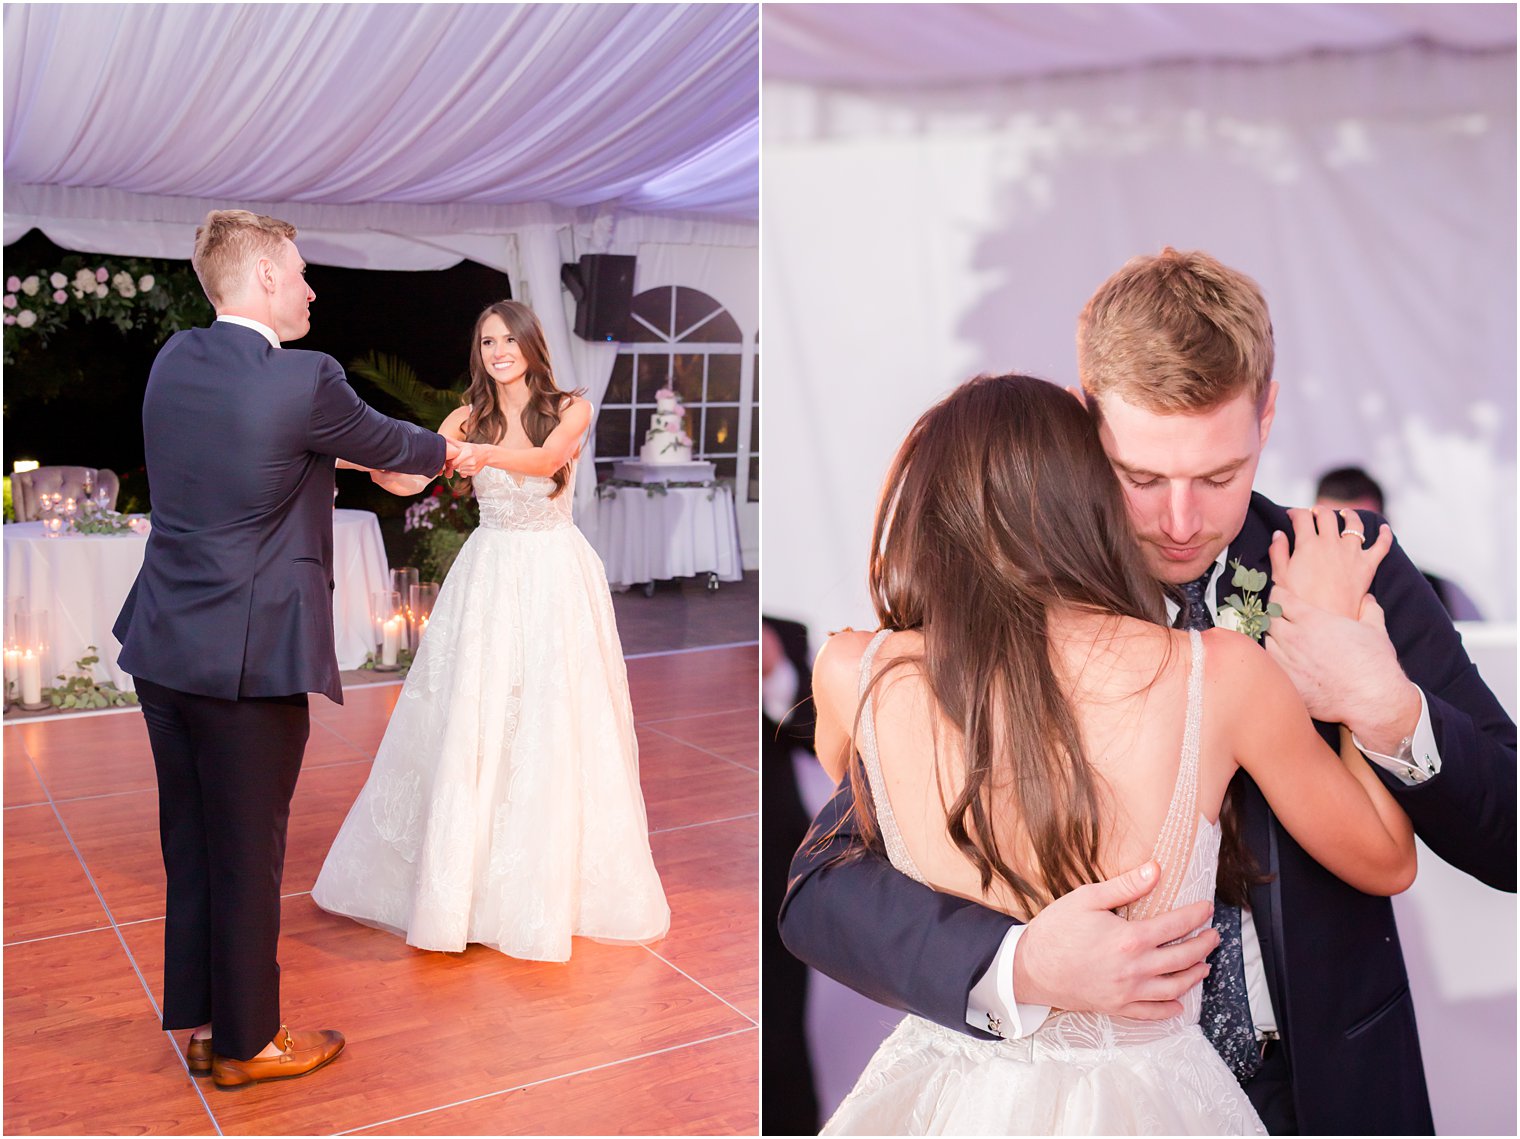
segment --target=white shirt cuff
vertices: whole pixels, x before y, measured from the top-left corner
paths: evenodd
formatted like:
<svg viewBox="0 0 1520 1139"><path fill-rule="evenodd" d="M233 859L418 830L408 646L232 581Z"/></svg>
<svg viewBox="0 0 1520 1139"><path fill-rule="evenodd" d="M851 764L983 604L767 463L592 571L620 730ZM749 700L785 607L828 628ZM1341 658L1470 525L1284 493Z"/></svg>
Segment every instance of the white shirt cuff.
<svg viewBox="0 0 1520 1139"><path fill-rule="evenodd" d="M797 669L789 658L783 654L770 674L762 680L762 700L765 713L770 719L779 724L783 722L791 711L796 697L800 677Z"/></svg>
<svg viewBox="0 0 1520 1139"><path fill-rule="evenodd" d="M1049 1006L1016 1003L1013 991L1013 963L1018 941L1028 926L1019 924L1008 931L991 964L970 991L966 1016L967 1025L1006 1039L1014 1039L1031 1034L1039 1029L1051 1011Z"/></svg>
<svg viewBox="0 0 1520 1139"><path fill-rule="evenodd" d="M1441 761L1435 738L1425 695L1422 689L1418 689L1421 705L1420 717L1414 732L1401 747L1398 755L1392 756L1368 750L1353 733L1353 743L1369 761L1389 772L1406 785L1413 786L1420 784L1440 773Z"/></svg>

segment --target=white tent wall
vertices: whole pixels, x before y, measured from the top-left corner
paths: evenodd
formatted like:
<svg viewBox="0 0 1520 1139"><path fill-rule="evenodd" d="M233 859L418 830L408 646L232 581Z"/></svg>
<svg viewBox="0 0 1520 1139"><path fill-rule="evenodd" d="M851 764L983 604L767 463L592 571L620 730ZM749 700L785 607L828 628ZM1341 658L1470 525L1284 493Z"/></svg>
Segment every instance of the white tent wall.
<svg viewBox="0 0 1520 1139"><path fill-rule="evenodd" d="M875 499L892 454L915 418L954 384L980 371L1022 371L1075 384L1075 317L1096 286L1131 256L1172 247L1205 249L1258 280L1273 311L1281 396L1257 486L1283 503L1308 503L1319 471L1357 462L1383 481L1395 530L1417 564L1461 582L1491 620L1513 623L1516 609L1516 100L1514 48L1455 52L1425 45L1257 63L1181 63L967 86L944 77L922 90L881 77L873 89L774 81L768 11L762 208L768 438L786 440L787 461L766 467L764 611L805 621L816 639L841 626L875 627L864 580ZM1480 887L1423 853L1420 881L1398 904L1438 1129L1443 1133L1513 1134L1515 1125L1515 898ZM825 1097L846 1091L855 1073L838 1071L841 1056L862 1061L897 1016L827 984L813 1024L826 1034ZM1484 673L1513 708L1513 626L1499 630L1511 663ZM913 52L941 65L954 51L936 32ZM999 54L984 42L971 55L990 69ZM784 10L786 23L802 24L811 13ZM1148 6L1181 19L1187 7Z"/></svg>
<svg viewBox="0 0 1520 1139"><path fill-rule="evenodd" d="M1074 318L1095 286L1131 256L1169 246L1206 249L1256 278L1272 306L1278 348L1279 412L1257 486L1285 503L1307 503L1318 471L1360 462L1384 482L1396 531L1419 565L1459 580L1491 619L1515 619L1515 54L1451 54L1411 48L1373 55L1310 58L1279 65L1187 65L965 90L871 95L765 82L764 269L769 352L768 433L788 440L794 460L766 472L773 533L767 533L766 605L823 629L870 622L863 576L873 499L892 452L915 417L951 385L981 370L1019 370L1074 384Z"/></svg>

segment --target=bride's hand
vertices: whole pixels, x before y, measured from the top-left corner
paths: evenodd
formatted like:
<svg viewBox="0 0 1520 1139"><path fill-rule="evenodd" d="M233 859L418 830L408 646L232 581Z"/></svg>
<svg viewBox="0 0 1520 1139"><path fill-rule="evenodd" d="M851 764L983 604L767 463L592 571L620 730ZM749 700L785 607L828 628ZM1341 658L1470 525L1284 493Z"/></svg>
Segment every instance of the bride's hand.
<svg viewBox="0 0 1520 1139"><path fill-rule="evenodd" d="M490 454L490 448L484 444L460 443L458 456L453 463L453 474L472 478L488 465Z"/></svg>
<svg viewBox="0 0 1520 1139"><path fill-rule="evenodd" d="M1374 542L1364 549L1362 521L1355 511L1343 510L1344 530L1338 528L1335 509L1321 506L1313 509L1295 508L1288 511L1294 530L1293 551L1289 556L1287 536L1281 532L1274 534L1269 551L1274 585L1283 585L1291 594L1316 607L1339 616L1356 619L1375 572L1392 545L1393 535L1386 522L1381 526Z"/></svg>

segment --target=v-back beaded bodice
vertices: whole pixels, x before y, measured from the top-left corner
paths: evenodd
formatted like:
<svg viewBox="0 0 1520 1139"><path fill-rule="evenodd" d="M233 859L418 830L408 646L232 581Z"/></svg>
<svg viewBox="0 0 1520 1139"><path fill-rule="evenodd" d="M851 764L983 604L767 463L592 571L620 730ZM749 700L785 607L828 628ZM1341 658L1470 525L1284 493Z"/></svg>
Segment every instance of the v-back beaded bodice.
<svg viewBox="0 0 1520 1139"><path fill-rule="evenodd" d="M1152 854L1163 870L1157 887L1124 915L1134 921L1214 896L1220 838L1220 824L1208 822L1197 809L1197 794L1204 652L1200 633L1192 631L1185 728L1178 771L1168 811ZM1002 1042L1002 1046L1025 1054L1034 1049L1088 1048L1154 1040L1197 1025L1202 991L1196 985L1184 996L1182 1016L1165 1021L1141 1021L1092 1013L1056 1011L1034 1035ZM928 884L912 859L895 820L880 763L873 710L874 696L867 696L875 654L891 630L880 630L870 643L861 661L860 694L863 698L857 747L864 765L883 842L893 867L916 880ZM944 1033L946 1044L971 1048L985 1043L925 1022L926 1031Z"/></svg>
<svg viewBox="0 0 1520 1139"><path fill-rule="evenodd" d="M557 497L549 497L554 489L553 478L534 476L519 477L509 472L491 467L485 468L474 477L473 488L479 507L481 528L487 530L528 531L550 531L572 527L572 492L575 470L573 462L569 470L569 483Z"/></svg>

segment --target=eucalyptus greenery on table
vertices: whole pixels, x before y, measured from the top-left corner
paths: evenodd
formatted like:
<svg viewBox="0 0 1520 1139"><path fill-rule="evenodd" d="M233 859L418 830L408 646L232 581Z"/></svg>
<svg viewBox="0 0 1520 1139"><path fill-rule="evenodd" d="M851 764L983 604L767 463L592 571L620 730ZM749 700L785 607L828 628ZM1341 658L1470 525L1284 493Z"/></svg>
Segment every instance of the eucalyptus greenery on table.
<svg viewBox="0 0 1520 1139"><path fill-rule="evenodd" d="M407 649L399 649L395 670L404 674L410 667L413 661L413 653ZM366 654L366 659L358 668L366 671L375 670L379 667L373 651ZM384 671L391 671L389 668Z"/></svg>
<svg viewBox="0 0 1520 1139"><path fill-rule="evenodd" d="M140 532L145 529L146 516L130 516L114 511L103 509L93 504L86 503L78 508L78 512L69 522L70 528L81 534L101 535Z"/></svg>
<svg viewBox="0 0 1520 1139"><path fill-rule="evenodd" d="M20 347L32 340L44 345L74 318L108 321L123 332L149 328L160 341L181 329L208 324L215 316L188 262L154 259L104 257L68 254L53 264L8 274L0 304L4 312L3 361L15 365Z"/></svg>
<svg viewBox="0 0 1520 1139"><path fill-rule="evenodd" d="M732 490L732 480L724 479L693 481L673 481L645 482L615 478L609 478L599 483L596 488L597 497L604 500L614 497L618 488L643 488L649 497L666 496L671 488L708 489L708 501L714 500L716 489L721 486Z"/></svg>
<svg viewBox="0 0 1520 1139"><path fill-rule="evenodd" d="M55 708L67 710L97 709L138 704L136 693L120 691L113 682L97 682L94 676L94 666L100 662L96 646L90 645L85 656L75 662L75 676L59 674L57 679L65 683L43 689L43 697Z"/></svg>

